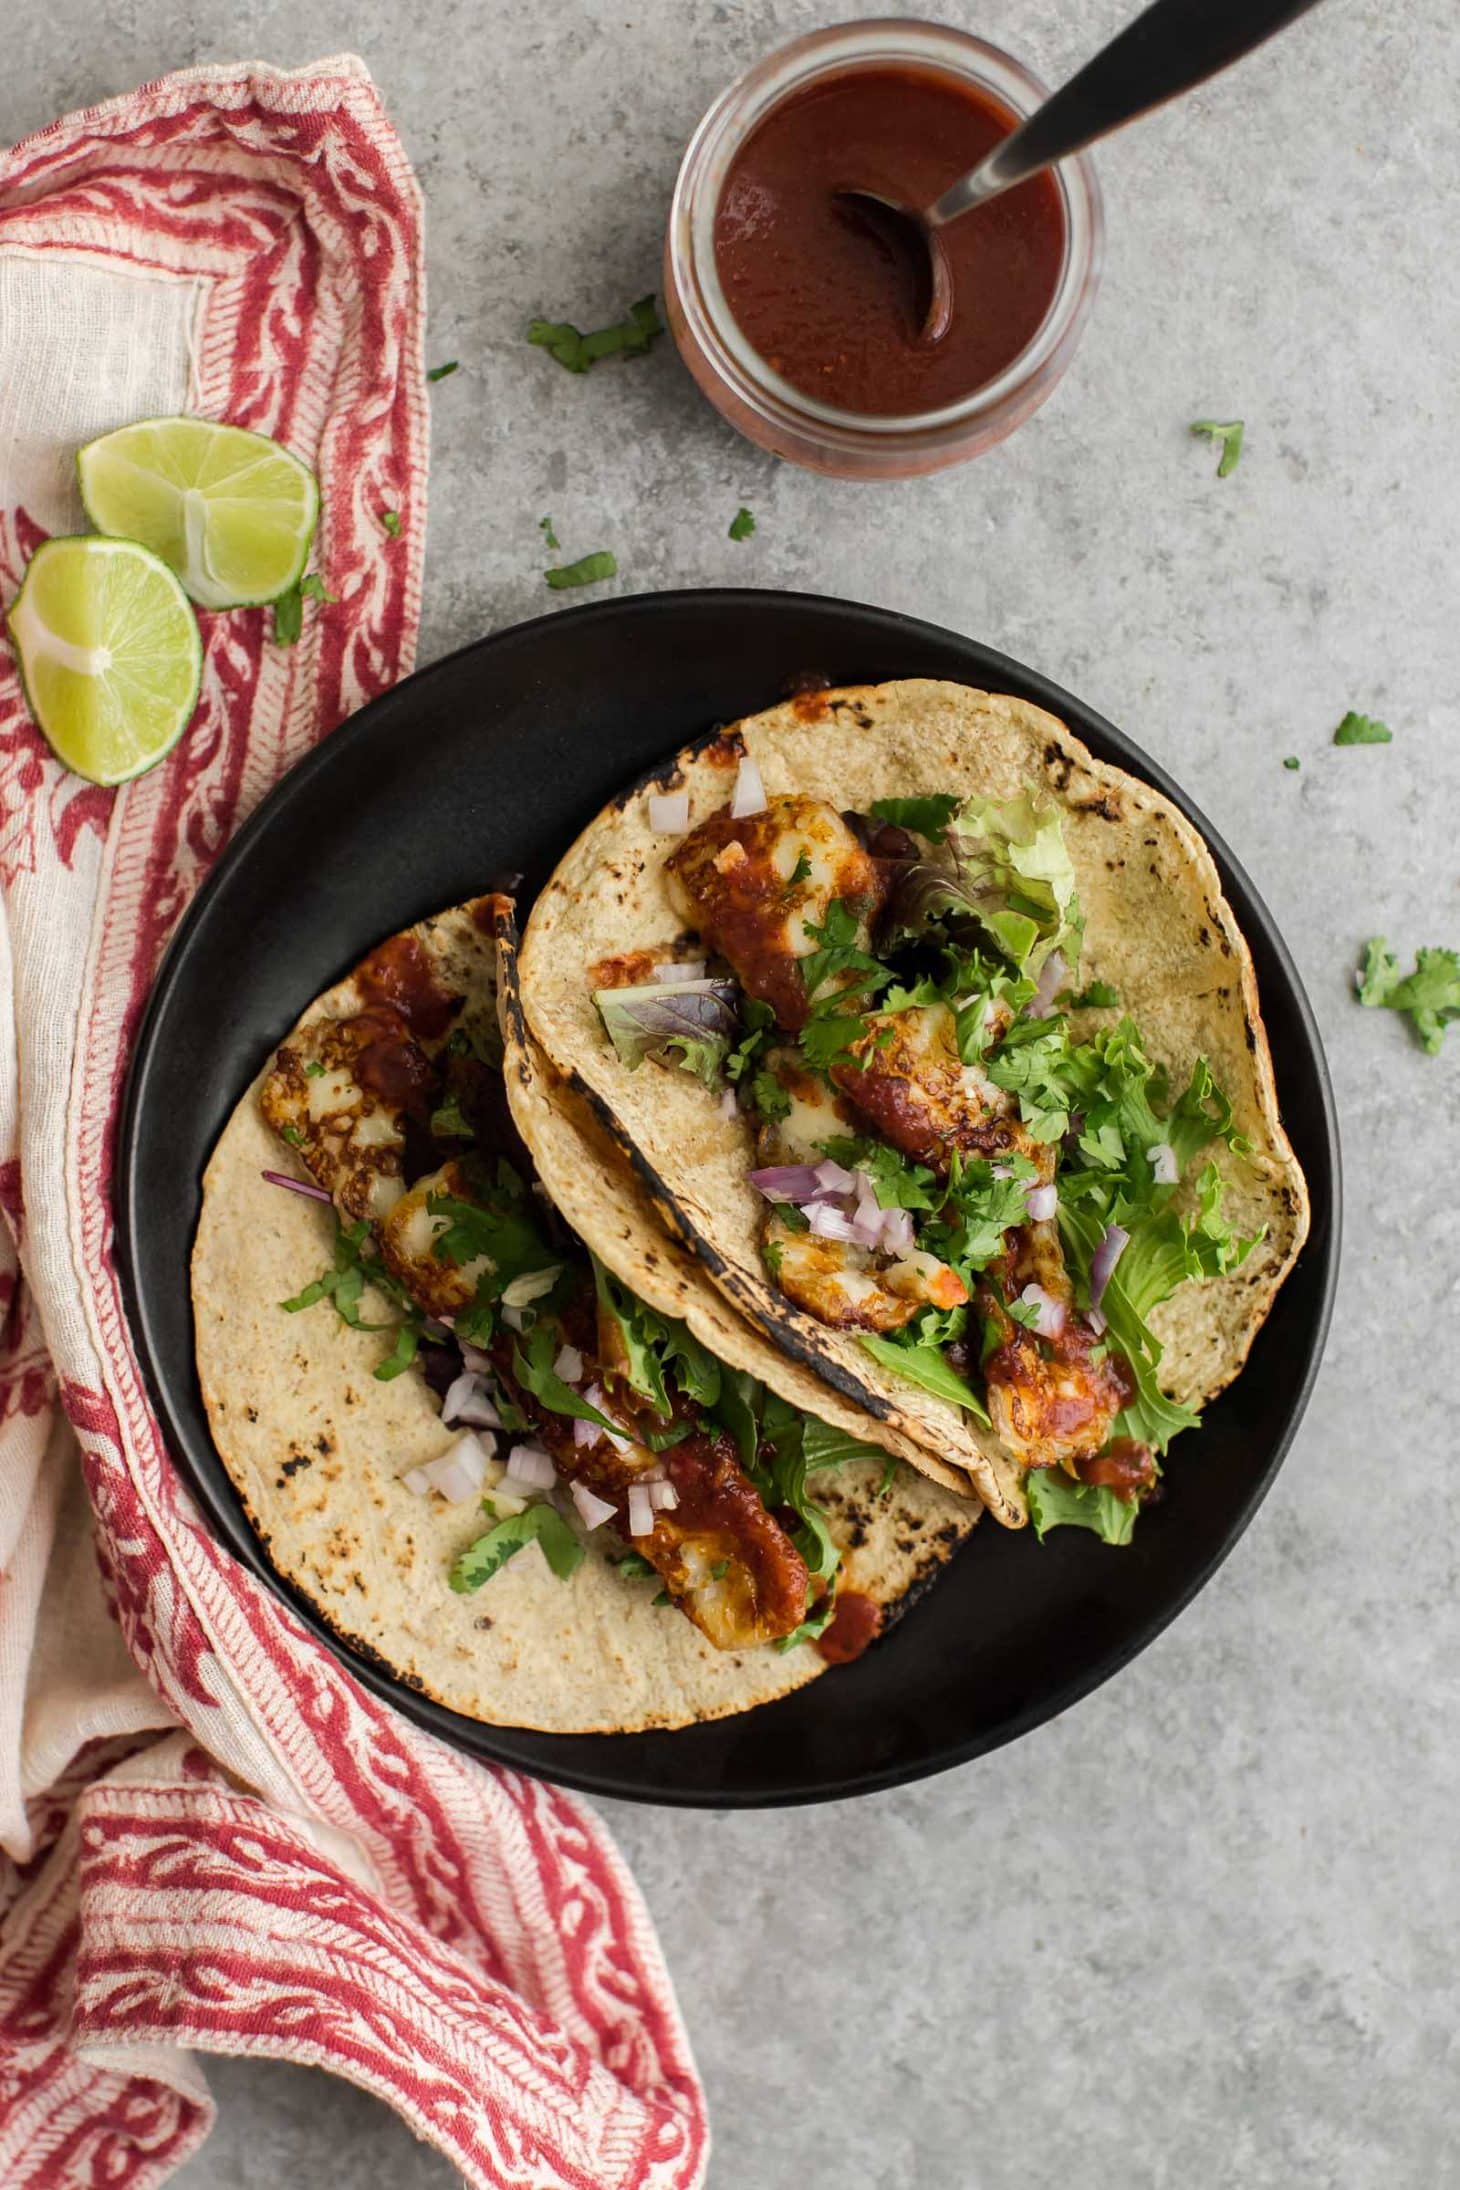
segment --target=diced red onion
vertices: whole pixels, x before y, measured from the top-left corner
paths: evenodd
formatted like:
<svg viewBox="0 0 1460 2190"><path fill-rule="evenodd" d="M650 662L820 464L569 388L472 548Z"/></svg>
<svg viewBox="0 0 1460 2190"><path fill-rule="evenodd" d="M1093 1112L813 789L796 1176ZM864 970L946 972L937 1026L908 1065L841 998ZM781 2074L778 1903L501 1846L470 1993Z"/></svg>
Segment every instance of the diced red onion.
<svg viewBox="0 0 1460 2190"><path fill-rule="evenodd" d="M328 1191L311 1182L302 1181L276 1171L266 1169L260 1174L269 1183L307 1198L329 1204L332 1198Z"/></svg>
<svg viewBox="0 0 1460 2190"><path fill-rule="evenodd" d="M657 984L675 983L704 980L707 972L707 959L695 961L657 963L653 966L652 973L653 981Z"/></svg>
<svg viewBox="0 0 1460 2190"><path fill-rule="evenodd" d="M842 1211L827 1203L815 1203L808 1206L806 1212L810 1230L821 1237L852 1243L860 1243L855 1225Z"/></svg>
<svg viewBox="0 0 1460 2190"><path fill-rule="evenodd" d="M520 1334L525 1328L522 1309L514 1306L508 1306L504 1304L502 1308L502 1320L510 1328Z"/></svg>
<svg viewBox="0 0 1460 2190"><path fill-rule="evenodd" d="M738 1107L734 1093L727 1088L720 1097L718 1107L720 1116L728 1121L734 1121L738 1115Z"/></svg>
<svg viewBox="0 0 1460 2190"><path fill-rule="evenodd" d="M617 1509L612 1503L597 1496L582 1483L575 1480L570 1487L573 1502L586 1528L592 1531L615 1517Z"/></svg>
<svg viewBox="0 0 1460 2190"><path fill-rule="evenodd" d="M501 1427L500 1415L481 1378L470 1370L464 1370L449 1387L443 1400L442 1418L447 1427L460 1423L475 1429L495 1429Z"/></svg>
<svg viewBox="0 0 1460 2190"><path fill-rule="evenodd" d="M647 1486L651 1506L655 1511L676 1509L679 1502L676 1490L671 1483L663 1479L656 1479L649 1482Z"/></svg>
<svg viewBox="0 0 1460 2190"><path fill-rule="evenodd" d="M604 1436L612 1447L623 1454L634 1449L633 1440L591 1423L582 1424L592 1434L583 1442L591 1442L594 1437ZM606 1414L605 1396L600 1386L595 1383L588 1386L583 1396L589 1404Z"/></svg>
<svg viewBox="0 0 1460 2190"><path fill-rule="evenodd" d="M407 1472L402 1478L408 1488L421 1495L432 1489L454 1504L479 1495L485 1476L487 1455L477 1438L468 1433L459 1438L446 1452Z"/></svg>
<svg viewBox="0 0 1460 2190"><path fill-rule="evenodd" d="M885 1244L885 1214L878 1203L870 1181L863 1174L857 1173L858 1199L851 1221L858 1244L873 1249Z"/></svg>
<svg viewBox="0 0 1460 2190"><path fill-rule="evenodd" d="M754 759L747 754L741 759L737 772L736 786L730 809L732 819L742 819L766 811L767 798L759 769Z"/></svg>
<svg viewBox="0 0 1460 2190"><path fill-rule="evenodd" d="M902 1208L893 1208L882 1212L882 1245L887 1252L898 1257L906 1257L913 1252L915 1241L914 1221L910 1211Z"/></svg>
<svg viewBox="0 0 1460 2190"><path fill-rule="evenodd" d="M689 792L680 792L650 794L648 802L650 828L658 833L685 834L689 828Z"/></svg>
<svg viewBox="0 0 1460 2190"><path fill-rule="evenodd" d="M1032 1328L1040 1337L1051 1338L1058 1336L1065 1326L1066 1308L1037 1284L1032 1283L1025 1286L1020 1295L1021 1304L1035 1308L1037 1312Z"/></svg>
<svg viewBox="0 0 1460 2190"><path fill-rule="evenodd" d="M804 1202L812 1200L820 1191L817 1168L806 1163L758 1168L749 1173L750 1183L769 1200L775 1202Z"/></svg>
<svg viewBox="0 0 1460 2190"><path fill-rule="evenodd" d="M1096 1338L1102 1337L1108 1327L1107 1320L1102 1310L1093 1306L1085 1319L1090 1330Z"/></svg>
<svg viewBox="0 0 1460 2190"><path fill-rule="evenodd" d="M652 1534L655 1525L654 1509L649 1485L635 1483L629 1486L627 1495L628 1517L628 1533L634 1537Z"/></svg>
<svg viewBox="0 0 1460 2190"><path fill-rule="evenodd" d="M518 1442L509 1451L504 1485L510 1489L520 1485L523 1489L550 1490L556 1482L556 1472L550 1455L539 1447Z"/></svg>
<svg viewBox="0 0 1460 2190"><path fill-rule="evenodd" d="M490 1372L492 1366L490 1356L480 1348L463 1340L459 1340L458 1344L465 1367L474 1373L484 1375Z"/></svg>
<svg viewBox="0 0 1460 2190"><path fill-rule="evenodd" d="M848 1194L857 1189L860 1174L845 1168L828 1159L815 1167L814 1176L817 1185L825 1190L839 1194Z"/></svg>
<svg viewBox="0 0 1460 2190"><path fill-rule="evenodd" d="M583 1356L577 1348L565 1343L560 1349L553 1363L554 1374L570 1385L577 1383L583 1376Z"/></svg>
<svg viewBox="0 0 1460 2190"><path fill-rule="evenodd" d="M1098 1310L1107 1284L1116 1265L1129 1240L1129 1233L1120 1226L1111 1225L1106 1228L1101 1242L1092 1256L1090 1272L1090 1301L1092 1309Z"/></svg>
<svg viewBox="0 0 1460 2190"><path fill-rule="evenodd" d="M602 1434L597 1425L583 1418L575 1418L573 1424L573 1440L576 1447L585 1448L595 1443Z"/></svg>
<svg viewBox="0 0 1460 2190"><path fill-rule="evenodd" d="M1053 1183L1034 1187L1027 1196L1027 1215L1036 1222L1047 1221L1055 1216L1058 1203L1057 1189Z"/></svg>
<svg viewBox="0 0 1460 2190"><path fill-rule="evenodd" d="M1179 1182L1180 1171L1174 1150L1168 1142L1159 1142L1146 1151L1148 1160L1151 1164L1155 1183L1162 1185L1174 1185Z"/></svg>
<svg viewBox="0 0 1460 2190"><path fill-rule="evenodd" d="M1037 980L1035 992L1025 1010L1025 1016L1039 1018L1047 1015L1056 997L1069 982L1069 969L1061 953L1056 949L1046 959Z"/></svg>

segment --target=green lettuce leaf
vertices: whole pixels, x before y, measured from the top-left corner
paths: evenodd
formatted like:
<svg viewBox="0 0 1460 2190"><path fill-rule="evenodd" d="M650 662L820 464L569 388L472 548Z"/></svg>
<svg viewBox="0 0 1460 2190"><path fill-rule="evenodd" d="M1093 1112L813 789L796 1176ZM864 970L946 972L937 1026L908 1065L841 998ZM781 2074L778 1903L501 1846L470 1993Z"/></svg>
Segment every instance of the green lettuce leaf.
<svg viewBox="0 0 1460 2190"><path fill-rule="evenodd" d="M1025 1486L1031 1522L1041 1542L1052 1527L1074 1526L1093 1531L1107 1544L1122 1545L1129 1544L1139 1509L1137 1503L1120 1500L1108 1487L1078 1483L1058 1468L1031 1470Z"/></svg>
<svg viewBox="0 0 1460 2190"><path fill-rule="evenodd" d="M990 1419L982 1400L951 1367L936 1346L900 1343L869 1332L858 1332L860 1343L878 1362L938 1397L970 1412L987 1427Z"/></svg>

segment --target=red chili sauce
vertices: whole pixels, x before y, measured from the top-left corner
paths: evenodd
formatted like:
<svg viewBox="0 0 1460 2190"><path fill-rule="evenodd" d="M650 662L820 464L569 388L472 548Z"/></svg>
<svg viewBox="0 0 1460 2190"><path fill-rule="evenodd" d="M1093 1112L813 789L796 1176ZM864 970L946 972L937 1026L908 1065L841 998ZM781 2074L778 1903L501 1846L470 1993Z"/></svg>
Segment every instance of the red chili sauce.
<svg viewBox="0 0 1460 2190"><path fill-rule="evenodd" d="M854 1590L838 1591L832 1619L814 1646L826 1662L833 1664L849 1663L861 1655L876 1637L881 1628L882 1614L880 1605L865 1594Z"/></svg>
<svg viewBox="0 0 1460 2190"><path fill-rule="evenodd" d="M1036 177L941 231L955 296L951 327L935 344L919 344L913 283L898 254L835 199L847 187L867 188L911 208L929 204L1016 125L1013 114L965 82L924 69L888 67L849 71L794 94L762 120L735 157L715 218L715 263L730 309L750 343L786 381L831 406L862 414L909 415L955 403L996 377L1033 339L1056 292L1066 247L1059 188L1049 174Z"/></svg>

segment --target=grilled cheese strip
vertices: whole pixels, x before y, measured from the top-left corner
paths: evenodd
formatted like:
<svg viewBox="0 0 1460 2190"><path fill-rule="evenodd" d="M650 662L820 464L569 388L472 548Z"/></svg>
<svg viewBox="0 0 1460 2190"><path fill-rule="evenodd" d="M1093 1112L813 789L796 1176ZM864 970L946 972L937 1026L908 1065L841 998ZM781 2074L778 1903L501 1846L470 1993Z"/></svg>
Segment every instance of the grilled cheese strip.
<svg viewBox="0 0 1460 2190"><path fill-rule="evenodd" d="M433 1070L400 1016L385 1008L374 1008L345 1020L320 1019L295 1033L281 1046L260 1094L264 1119L295 1151L315 1182L327 1190L344 1222L380 1222L404 1192L403 1163L407 1122L416 1090L428 1086Z"/></svg>
<svg viewBox="0 0 1460 2190"><path fill-rule="evenodd" d="M1033 1141L1019 1120L1017 1099L996 1087L976 1065L963 1063L959 1053L955 1015L947 1005L940 1003L868 1015L865 1032L852 1047L849 1062L835 1064L831 1075L839 1090L878 1136L940 1177L947 1175L952 1150L965 1159L998 1159L1017 1154L1036 1162L1041 1179L1053 1177L1055 1154L1051 1147Z"/></svg>
<svg viewBox="0 0 1460 2190"><path fill-rule="evenodd" d="M895 1260L853 1242L831 1239L797 1226L781 1206L767 1204L762 1244L782 1292L825 1324L885 1334L903 1327L925 1306L955 1307L967 1299L966 1288L953 1270L930 1255L916 1254ZM825 1159L826 1142L854 1133L856 1118L838 1092L803 1066L794 1050L769 1051L762 1067L776 1080L791 1106L786 1116L761 1125L757 1158L762 1165L815 1164Z"/></svg>
<svg viewBox="0 0 1460 2190"><path fill-rule="evenodd" d="M1010 1235L1010 1250L997 1274L1001 1291L981 1285L977 1301L997 1341L985 1364L987 1403L993 1427L1012 1456L1025 1468L1061 1465L1072 1470L1107 1446L1116 1416L1134 1395L1133 1379L1121 1355L1096 1351L1097 1335L1074 1309L1072 1288L1054 1221L1025 1225ZM1054 1337L1042 1338L1010 1317L1002 1303L1034 1282L1064 1311L1063 1328Z"/></svg>
<svg viewBox="0 0 1460 2190"><path fill-rule="evenodd" d="M381 1261L425 1313L441 1321L451 1320L473 1304L479 1280L496 1268L490 1257L480 1255L459 1264L435 1253L436 1243L451 1224L450 1216L430 1211L429 1201L440 1194L467 1201L475 1199L461 1164L451 1161L420 1179L399 1198L377 1231L377 1243Z"/></svg>
<svg viewBox="0 0 1460 2190"><path fill-rule="evenodd" d="M736 821L727 808L709 818L686 837L665 862L670 894L683 919L730 965L747 994L770 1006L779 1025L794 1033L805 1021L809 1007L799 961L819 947L807 928L823 926L832 902L841 901L860 921L857 943L867 948L870 919L885 892L877 867L839 814L823 801L797 796L772 797L764 811Z"/></svg>
<svg viewBox="0 0 1460 2190"><path fill-rule="evenodd" d="M782 1639L800 1625L808 1609L809 1575L803 1559L780 1524L768 1513L726 1435L698 1428L660 1454L637 1440L629 1408L604 1399L600 1378L609 1372L584 1352L581 1386L598 1409L624 1425L617 1443L600 1430L579 1430L574 1419L548 1410L514 1381L510 1336L500 1334L492 1349L494 1369L563 1477L579 1482L615 1507L617 1532L652 1565L676 1604L717 1649L743 1649ZM665 1477L674 1488L677 1506L655 1511L652 1531L632 1536L628 1524L628 1489L652 1475Z"/></svg>

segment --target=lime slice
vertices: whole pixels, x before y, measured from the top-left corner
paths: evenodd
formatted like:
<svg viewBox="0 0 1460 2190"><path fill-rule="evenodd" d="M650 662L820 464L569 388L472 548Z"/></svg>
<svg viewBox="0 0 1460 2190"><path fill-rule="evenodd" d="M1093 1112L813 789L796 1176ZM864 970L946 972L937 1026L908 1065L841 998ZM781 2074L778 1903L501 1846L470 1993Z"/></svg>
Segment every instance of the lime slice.
<svg viewBox="0 0 1460 2190"><path fill-rule="evenodd" d="M314 474L274 441L244 430L189 417L153 419L112 432L83 447L77 459L81 494L89 519L101 533L142 542L169 564L195 603L214 610L273 602L303 576L318 513L319 493Z"/></svg>
<svg viewBox="0 0 1460 2190"><path fill-rule="evenodd" d="M201 680L202 651L196 617L176 577L160 558L136 542L70 535L49 541L33 555L7 618L32 713L61 761L98 785L114 785L139 775L171 749L193 713Z"/></svg>

